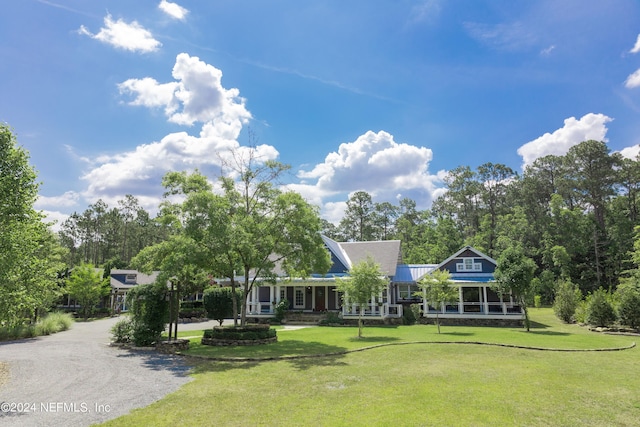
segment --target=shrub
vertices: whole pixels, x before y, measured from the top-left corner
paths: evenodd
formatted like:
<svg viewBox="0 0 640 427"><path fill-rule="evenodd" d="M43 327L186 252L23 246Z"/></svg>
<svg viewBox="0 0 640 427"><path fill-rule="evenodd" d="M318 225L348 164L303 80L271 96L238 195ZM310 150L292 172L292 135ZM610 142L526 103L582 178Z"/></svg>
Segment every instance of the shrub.
<svg viewBox="0 0 640 427"><path fill-rule="evenodd" d="M634 328L638 328L640 325L640 289L636 288L628 288L620 290L620 301L618 309L618 316L621 324Z"/></svg>
<svg viewBox="0 0 640 427"><path fill-rule="evenodd" d="M403 315L402 319L403 325L411 325L415 324L417 319L416 318L414 311L413 312L412 307L408 307L408 309L404 309L403 311Z"/></svg>
<svg viewBox="0 0 640 427"><path fill-rule="evenodd" d="M203 308L188 308L186 309L182 307L179 313L179 318L205 318L207 314L205 309Z"/></svg>
<svg viewBox="0 0 640 427"><path fill-rule="evenodd" d="M579 303L582 299L582 295L579 289L572 283L567 280L565 281L559 281L557 285L555 301L554 300L553 308L555 315L560 319L567 323L571 323L574 319L575 313Z"/></svg>
<svg viewBox="0 0 640 427"><path fill-rule="evenodd" d="M577 323L583 324L587 323L587 310L591 299L591 295L587 295L587 297L578 303L574 314L574 318Z"/></svg>
<svg viewBox="0 0 640 427"><path fill-rule="evenodd" d="M224 319L233 317L233 299L232 301L233 292L231 287L213 287L206 290L203 295L204 305L208 318L217 320L221 326ZM238 309L239 311L243 300L243 295L242 290L236 288L236 299L238 302Z"/></svg>
<svg viewBox="0 0 640 427"><path fill-rule="evenodd" d="M133 338L133 324L131 318L126 317L119 320L111 329L111 333L113 337L114 342L119 343L128 343L132 342Z"/></svg>
<svg viewBox="0 0 640 427"><path fill-rule="evenodd" d="M330 325L343 324L343 320L337 312L331 312L331 311L326 313L325 318L320 321L321 326L322 325Z"/></svg>
<svg viewBox="0 0 640 427"><path fill-rule="evenodd" d="M598 288L591 296L586 312L586 322L594 326L603 327L607 326L614 322L616 319L615 311L611 302L609 293L602 288Z"/></svg>
<svg viewBox="0 0 640 427"><path fill-rule="evenodd" d="M534 298L534 307L539 308L542 306L541 299L541 295L535 295Z"/></svg>
<svg viewBox="0 0 640 427"><path fill-rule="evenodd" d="M138 285L130 290L128 296L131 306L131 310L133 329L133 342L138 346L147 346L152 344L160 339L161 334L165 329L168 317L169 303L166 298L167 290L165 284L159 283L159 284Z"/></svg>
<svg viewBox="0 0 640 427"><path fill-rule="evenodd" d="M69 313L52 312L38 322L34 326L34 336L48 335L69 329L74 320Z"/></svg>
<svg viewBox="0 0 640 427"><path fill-rule="evenodd" d="M229 340L254 340L271 338L276 336L276 330L265 324L266 325L249 325L242 327L226 327L218 326L204 331L203 338L209 338Z"/></svg>
<svg viewBox="0 0 640 427"><path fill-rule="evenodd" d="M287 299L282 299L282 300L278 302L275 306L274 311L274 319L279 323L281 323L285 316L286 312L287 312L289 307L289 303Z"/></svg>

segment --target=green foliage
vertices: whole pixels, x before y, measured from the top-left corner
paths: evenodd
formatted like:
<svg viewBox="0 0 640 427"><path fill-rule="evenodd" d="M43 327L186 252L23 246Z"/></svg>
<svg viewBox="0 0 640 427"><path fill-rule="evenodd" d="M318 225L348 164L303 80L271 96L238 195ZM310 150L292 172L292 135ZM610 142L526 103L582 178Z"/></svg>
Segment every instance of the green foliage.
<svg viewBox="0 0 640 427"><path fill-rule="evenodd" d="M114 342L119 343L129 343L133 341L133 334L134 330L133 323L132 319L128 317L124 317L117 322L111 329L111 333L113 337Z"/></svg>
<svg viewBox="0 0 640 427"><path fill-rule="evenodd" d="M34 335L37 336L48 335L67 330L70 328L74 321L72 316L68 313L52 312L38 322L34 325Z"/></svg>
<svg viewBox="0 0 640 427"><path fill-rule="evenodd" d="M593 292L589 300L586 312L586 322L591 325L601 327L610 326L616 319L615 311L611 300L611 296L607 291L602 288L600 288Z"/></svg>
<svg viewBox="0 0 640 427"><path fill-rule="evenodd" d="M158 341L166 326L169 312L169 303L167 300L167 288L165 283L156 283L155 284L139 285L131 289L127 295L127 299L131 307L130 313L132 317L133 329L133 341L136 346L148 346Z"/></svg>
<svg viewBox="0 0 640 427"><path fill-rule="evenodd" d="M402 323L404 325L413 325L416 323L417 319L415 314L414 311L409 308L405 306L406 309L403 310Z"/></svg>
<svg viewBox="0 0 640 427"><path fill-rule="evenodd" d="M458 289L450 279L451 276L448 270L435 270L418 282L418 286L421 288L422 292L416 292L415 295L424 298L428 304L436 308L436 324L438 328L438 333L440 333L440 327L439 314L440 308L444 303L449 302L457 301L458 297Z"/></svg>
<svg viewBox="0 0 640 427"><path fill-rule="evenodd" d="M255 340L266 339L276 337L276 330L268 326L270 325L247 325L239 327L214 327L213 329L205 330L203 337L206 338L222 339L227 340Z"/></svg>
<svg viewBox="0 0 640 427"><path fill-rule="evenodd" d="M204 306L208 318L218 321L221 326L224 320L233 317L233 291L231 287L212 287L205 290L203 297L204 301ZM236 301L242 302L243 297L242 291L237 289L236 292Z"/></svg>
<svg viewBox="0 0 640 427"><path fill-rule="evenodd" d="M82 314L85 320L93 313L94 307L100 300L104 296L108 295L110 290L108 279L102 279L102 273L89 264L82 264L75 268L66 282L66 292L80 304Z"/></svg>
<svg viewBox="0 0 640 427"><path fill-rule="evenodd" d="M519 246L512 246L503 251L497 261L498 264L495 273L495 290L500 294L504 295L513 294L523 309L525 316L525 326L528 332L530 329L530 323L528 313L527 303L532 291L532 283L534 272L536 268L534 261L525 256L523 249Z"/></svg>
<svg viewBox="0 0 640 427"><path fill-rule="evenodd" d="M321 325L338 325L343 324L343 320L340 316L338 312L328 311L325 316L320 322Z"/></svg>
<svg viewBox="0 0 640 427"><path fill-rule="evenodd" d="M6 124L0 123L0 327L12 328L22 326L26 320L35 320L39 312L48 310L59 295L57 283L57 273L65 267L61 262L63 254L58 242L42 220L44 216L33 209L38 193L37 174L30 164L27 151L18 146L16 138Z"/></svg>
<svg viewBox="0 0 640 427"><path fill-rule="evenodd" d="M286 312L288 311L289 307L289 301L286 299L282 299L275 305L274 310L274 320L279 323L280 323L284 320Z"/></svg>
<svg viewBox="0 0 640 427"><path fill-rule="evenodd" d="M628 286L617 290L620 294L618 309L618 317L621 324L626 325L632 328L636 328L640 327L640 288L636 283L635 286Z"/></svg>
<svg viewBox="0 0 640 427"><path fill-rule="evenodd" d="M560 280L557 285L555 301L554 300L553 308L555 315L560 319L567 323L571 323L576 318L574 318L577 307L582 299L582 295L579 289L574 284L567 280Z"/></svg>
<svg viewBox="0 0 640 427"><path fill-rule="evenodd" d="M358 337L362 338L362 316L372 297L377 296L387 287L388 281L381 272L380 267L371 257L367 257L366 259L354 265L349 271L349 276L345 278L338 278L336 282L336 287L338 291L342 292L346 303L355 303L359 305L358 333Z"/></svg>

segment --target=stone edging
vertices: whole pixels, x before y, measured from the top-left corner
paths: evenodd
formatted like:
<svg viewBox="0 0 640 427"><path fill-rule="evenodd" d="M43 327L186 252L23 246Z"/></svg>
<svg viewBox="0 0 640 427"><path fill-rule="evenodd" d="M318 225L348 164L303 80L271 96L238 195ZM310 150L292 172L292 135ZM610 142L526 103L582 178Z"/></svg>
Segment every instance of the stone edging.
<svg viewBox="0 0 640 427"><path fill-rule="evenodd" d="M199 355L189 355L176 353L184 356L194 358L213 361L232 362L252 362L271 361L292 360L327 357L343 355L389 346L420 344L449 344L472 345L493 346L538 351L561 352L605 352L629 350L637 346L635 342L625 347L621 347L594 349L570 349L550 348L494 343L490 343L471 341L460 341L456 342L448 341L413 341L411 342L388 343L365 347L357 349L326 353L322 354L282 356L264 357L210 357Z"/></svg>

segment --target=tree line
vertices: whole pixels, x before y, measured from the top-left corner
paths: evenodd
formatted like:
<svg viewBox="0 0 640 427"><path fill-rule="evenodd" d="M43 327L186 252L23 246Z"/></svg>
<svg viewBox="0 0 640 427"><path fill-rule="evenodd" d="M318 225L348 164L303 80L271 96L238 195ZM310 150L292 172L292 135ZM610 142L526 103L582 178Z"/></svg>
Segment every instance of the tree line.
<svg viewBox="0 0 640 427"><path fill-rule="evenodd" d="M633 248L635 227L639 225L640 159L628 159L610 151L605 142L589 140L572 147L565 155L541 157L525 168L521 175L505 164L484 163L474 170L468 166L460 166L450 171L445 180L446 193L435 200L429 210L417 210L415 201L404 198L396 205L387 202L375 203L369 193L362 191L354 192L347 202L345 213L338 226L324 221L324 233L337 240L358 241L397 239L401 241L405 263L439 263L465 245L471 245L497 259L506 248L521 245L525 255L536 262L539 291L546 303L552 302L555 281L562 276L577 284L585 294L601 287L614 290L622 276L634 266L630 253Z"/></svg>

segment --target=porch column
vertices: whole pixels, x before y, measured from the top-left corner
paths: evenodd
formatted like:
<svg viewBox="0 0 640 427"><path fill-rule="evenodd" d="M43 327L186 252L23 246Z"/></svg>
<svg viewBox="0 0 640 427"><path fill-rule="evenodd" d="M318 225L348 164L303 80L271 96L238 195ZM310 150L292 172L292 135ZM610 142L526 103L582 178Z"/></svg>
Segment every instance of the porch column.
<svg viewBox="0 0 640 427"><path fill-rule="evenodd" d="M464 307L463 292L463 288L461 285L459 288L459 314L463 314L464 312Z"/></svg>
<svg viewBox="0 0 640 427"><path fill-rule="evenodd" d="M487 287L485 286L483 286L483 300L484 314L489 314L489 308L487 298Z"/></svg>
<svg viewBox="0 0 640 427"><path fill-rule="evenodd" d="M274 312L274 308L275 308L273 303L275 300L275 296L274 294L276 286L274 285L272 285L268 288L270 289L269 308L269 312L272 313Z"/></svg>
<svg viewBox="0 0 640 427"><path fill-rule="evenodd" d="M276 303L279 303L281 299L281 287L280 285L276 285L275 289L276 293L275 299Z"/></svg>

